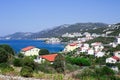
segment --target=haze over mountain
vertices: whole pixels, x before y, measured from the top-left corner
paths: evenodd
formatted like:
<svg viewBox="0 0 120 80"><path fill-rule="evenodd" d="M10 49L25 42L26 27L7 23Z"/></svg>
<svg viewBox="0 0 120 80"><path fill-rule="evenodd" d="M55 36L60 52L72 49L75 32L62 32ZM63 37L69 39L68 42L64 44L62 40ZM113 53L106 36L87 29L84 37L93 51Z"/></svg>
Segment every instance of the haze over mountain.
<svg viewBox="0 0 120 80"><path fill-rule="evenodd" d="M94 30L94 31L91 32L97 31L95 30L93 29L104 28L108 27L108 24L102 23L92 23L88 22L90 23L80 23L70 24L66 24L54 27L55 28L48 29L38 32L34 33L28 32L19 32L5 36L0 39L31 39L42 38L53 37L57 37L62 35L63 34L67 33L82 32L88 31L88 32L92 30Z"/></svg>

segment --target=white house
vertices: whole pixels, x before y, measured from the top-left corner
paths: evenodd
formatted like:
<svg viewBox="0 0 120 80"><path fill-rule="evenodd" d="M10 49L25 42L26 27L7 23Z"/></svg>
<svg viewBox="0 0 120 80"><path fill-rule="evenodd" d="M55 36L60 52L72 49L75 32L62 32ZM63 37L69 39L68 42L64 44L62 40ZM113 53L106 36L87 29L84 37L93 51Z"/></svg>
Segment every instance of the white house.
<svg viewBox="0 0 120 80"><path fill-rule="evenodd" d="M26 56L30 56L39 55L39 53L40 49L33 46L29 46L24 48L19 52L25 55Z"/></svg>
<svg viewBox="0 0 120 80"><path fill-rule="evenodd" d="M77 47L78 49L77 43L70 43L72 44L68 44L65 48L64 51L67 52L69 52L75 50Z"/></svg>
<svg viewBox="0 0 120 80"><path fill-rule="evenodd" d="M117 57L117 56L113 56L111 57L106 59L106 63L115 63L120 60L120 58Z"/></svg>
<svg viewBox="0 0 120 80"><path fill-rule="evenodd" d="M102 52L98 51L100 52L95 52L95 56L98 57L102 57L106 54L103 52Z"/></svg>
<svg viewBox="0 0 120 80"><path fill-rule="evenodd" d="M106 59L106 63L116 63L117 61L117 60L111 57Z"/></svg>
<svg viewBox="0 0 120 80"><path fill-rule="evenodd" d="M120 44L120 37L117 37L117 43Z"/></svg>
<svg viewBox="0 0 120 80"><path fill-rule="evenodd" d="M94 51L91 47L89 50L88 48L88 55L94 55Z"/></svg>

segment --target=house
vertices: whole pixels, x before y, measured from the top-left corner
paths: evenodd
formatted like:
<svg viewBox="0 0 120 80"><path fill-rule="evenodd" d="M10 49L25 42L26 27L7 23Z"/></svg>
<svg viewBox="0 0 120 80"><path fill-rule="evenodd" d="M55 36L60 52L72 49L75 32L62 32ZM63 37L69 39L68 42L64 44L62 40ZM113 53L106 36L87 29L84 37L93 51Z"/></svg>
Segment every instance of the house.
<svg viewBox="0 0 120 80"><path fill-rule="evenodd" d="M43 63L41 62L47 61L51 63L52 65L53 63L54 62L56 57L58 54L47 54L49 55L44 55L37 57L38 58L33 60L38 63Z"/></svg>
<svg viewBox="0 0 120 80"><path fill-rule="evenodd" d="M33 46L29 46L24 48L19 52L25 55L26 56L30 56L39 55L39 53L40 49Z"/></svg>
<svg viewBox="0 0 120 80"><path fill-rule="evenodd" d="M101 42L94 42L96 43L92 43L91 45L97 53L97 51L101 51L105 48L104 47Z"/></svg>
<svg viewBox="0 0 120 80"><path fill-rule="evenodd" d="M116 63L117 61L117 60L111 57L106 59L106 63Z"/></svg>
<svg viewBox="0 0 120 80"><path fill-rule="evenodd" d="M91 47L89 50L88 48L88 55L94 55L94 51Z"/></svg>
<svg viewBox="0 0 120 80"><path fill-rule="evenodd" d="M117 43L120 44L120 37L115 38L117 39Z"/></svg>
<svg viewBox="0 0 120 80"><path fill-rule="evenodd" d="M99 52L95 52L95 56L98 57L102 57L106 54L104 52L98 51Z"/></svg>
<svg viewBox="0 0 120 80"><path fill-rule="evenodd" d="M77 43L70 43L72 44L68 44L65 48L64 51L67 52L69 52L75 50L77 47L78 49Z"/></svg>
<svg viewBox="0 0 120 80"><path fill-rule="evenodd" d="M116 51L114 52L114 56L115 56L119 58L120 58L120 51Z"/></svg>

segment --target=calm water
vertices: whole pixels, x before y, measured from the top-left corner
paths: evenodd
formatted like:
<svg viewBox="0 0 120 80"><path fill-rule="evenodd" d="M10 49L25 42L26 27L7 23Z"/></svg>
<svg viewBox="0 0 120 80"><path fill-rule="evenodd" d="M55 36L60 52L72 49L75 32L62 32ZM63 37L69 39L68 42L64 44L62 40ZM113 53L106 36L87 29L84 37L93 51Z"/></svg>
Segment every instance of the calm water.
<svg viewBox="0 0 120 80"><path fill-rule="evenodd" d="M42 48L47 49L52 53L58 52L64 49L64 45L62 44L47 44L43 41L39 40L0 40L0 44L7 44L11 46L17 53L23 48L29 46L34 46L38 48L42 49L44 49Z"/></svg>

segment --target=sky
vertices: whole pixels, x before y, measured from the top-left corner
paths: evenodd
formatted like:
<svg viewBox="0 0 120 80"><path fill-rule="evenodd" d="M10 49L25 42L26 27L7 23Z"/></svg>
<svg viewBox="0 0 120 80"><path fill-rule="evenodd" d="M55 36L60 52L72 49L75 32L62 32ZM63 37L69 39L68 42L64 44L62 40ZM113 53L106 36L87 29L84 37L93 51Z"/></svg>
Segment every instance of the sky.
<svg viewBox="0 0 120 80"><path fill-rule="evenodd" d="M101 22L105 23L112 24L120 22L120 0L0 0L0 36L4 36L10 34L12 34L16 32L38 32L42 30L49 29L53 27L65 24L72 24L76 23L96 22Z"/></svg>

